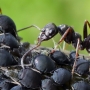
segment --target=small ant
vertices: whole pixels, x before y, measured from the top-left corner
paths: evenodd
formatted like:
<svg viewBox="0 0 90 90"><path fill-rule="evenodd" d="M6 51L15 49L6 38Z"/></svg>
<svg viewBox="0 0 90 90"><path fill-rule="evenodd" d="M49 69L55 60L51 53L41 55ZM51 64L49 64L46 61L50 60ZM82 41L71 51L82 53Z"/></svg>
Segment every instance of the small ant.
<svg viewBox="0 0 90 90"><path fill-rule="evenodd" d="M55 47L57 48L60 43L64 40L66 43L71 44L76 48L77 46L78 38L80 40L79 49L82 50L86 49L89 54L90 52L90 45L89 47L90 43L90 40L89 42L90 38L90 35L87 34L87 24L90 28L90 23L87 21L85 21L83 28L83 40L81 39L81 35L79 33L75 32L73 28L71 26L65 25L62 24L62 25L57 26L53 23L48 24L44 27L40 33L39 37L38 38L38 42L40 42L45 41L50 39L56 35L58 33L62 36L58 43L59 44Z"/></svg>
<svg viewBox="0 0 90 90"><path fill-rule="evenodd" d="M62 36L55 48L55 49L50 52L53 53L60 43L64 40L66 43L71 44L76 48L77 46L78 40L79 38L79 48L77 49L84 50L86 47L87 52L89 52L90 54L90 45L89 47L90 43L90 40L89 42L90 36L90 35L87 34L87 24L90 28L90 23L87 21L84 22L83 33L83 40L81 39L81 35L79 33L75 32L73 28L70 26L64 24L57 26L53 23L50 23L48 24L42 29L41 30L39 29L41 31L39 36L38 37L38 42L36 47L32 48L32 49L27 51L23 56L21 60L21 63L23 63L23 61L27 55L29 53L34 49L40 46L42 41L46 41L52 38L58 33ZM27 27L26 28L26 29L30 27L33 27L31 26ZM22 28L21 30L23 30Z"/></svg>

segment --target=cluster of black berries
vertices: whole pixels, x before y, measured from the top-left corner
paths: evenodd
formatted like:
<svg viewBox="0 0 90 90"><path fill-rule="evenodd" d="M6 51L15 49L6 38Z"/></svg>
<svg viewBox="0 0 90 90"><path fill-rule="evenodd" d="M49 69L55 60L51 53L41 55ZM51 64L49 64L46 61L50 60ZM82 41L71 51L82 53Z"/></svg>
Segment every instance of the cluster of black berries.
<svg viewBox="0 0 90 90"><path fill-rule="evenodd" d="M89 35L87 35L87 23L89 26L89 22L87 21L85 22L84 27L84 38L83 42L81 39L81 35L80 35L74 31L72 27L65 25L61 25L57 27L54 23L47 24L43 29L40 29L37 26L33 25L30 26L19 30L19 31L25 29L29 28L33 26L39 29L40 30L41 30L40 34L38 38L38 43L37 45L32 47L28 42L21 43L20 38L17 33L16 26L13 20L9 17L1 14L0 17L0 90L90 90L90 70L89 72L90 61L85 58L84 56L80 56L78 53L78 50L81 49L81 50L85 48L89 53L89 45L88 47L89 41ZM67 55L63 52L60 50L56 50L56 47L59 45L55 46L55 49L50 49L42 47L41 47L37 49L38 46L40 46L41 42L47 40L48 40L55 36L58 32L60 33L62 37L58 43L59 44L63 40L68 43L71 43L76 49L76 51L71 52Z"/></svg>

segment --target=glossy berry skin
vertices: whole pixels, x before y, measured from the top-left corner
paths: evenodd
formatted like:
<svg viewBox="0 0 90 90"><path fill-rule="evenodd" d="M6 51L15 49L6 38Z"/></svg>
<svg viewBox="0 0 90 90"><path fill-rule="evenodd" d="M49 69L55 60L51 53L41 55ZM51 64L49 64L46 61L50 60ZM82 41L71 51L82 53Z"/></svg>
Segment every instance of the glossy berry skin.
<svg viewBox="0 0 90 90"><path fill-rule="evenodd" d="M19 86L15 86L9 90L31 90L24 87L17 85Z"/></svg>
<svg viewBox="0 0 90 90"><path fill-rule="evenodd" d="M0 44L3 44L9 46L12 50L14 48L18 48L19 47L19 43L17 39L11 34L9 33L4 33L6 34L3 33L1 34L0 35Z"/></svg>
<svg viewBox="0 0 90 90"><path fill-rule="evenodd" d="M75 72L81 75L84 75L89 73L89 61L84 59L85 58L78 58L76 64Z"/></svg>
<svg viewBox="0 0 90 90"><path fill-rule="evenodd" d="M17 63L14 59L13 57L7 50L0 48L0 66L4 66L2 67L8 66L17 65Z"/></svg>
<svg viewBox="0 0 90 90"><path fill-rule="evenodd" d="M79 57L76 59L75 72L78 73L80 75L84 75L89 73L89 61L87 60L83 57ZM76 51L72 51L69 55L71 67L72 65L73 67L73 63L74 65L76 55ZM78 54L78 56L79 56L79 55Z"/></svg>
<svg viewBox="0 0 90 90"><path fill-rule="evenodd" d="M60 68L56 69L51 77L54 81L56 84L61 85L62 85L70 81L71 77L71 73L67 70L63 68Z"/></svg>
<svg viewBox="0 0 90 90"><path fill-rule="evenodd" d="M83 81L79 81L75 83L72 85L72 90L90 90L90 84L86 83L88 82Z"/></svg>
<svg viewBox="0 0 90 90"><path fill-rule="evenodd" d="M25 68L27 69L22 69L19 74L19 79L21 80L19 80L21 84L25 87L29 88L36 89L41 87L41 74L35 70L30 68Z"/></svg>
<svg viewBox="0 0 90 90"><path fill-rule="evenodd" d="M42 90L60 90L58 88L51 79L45 79L43 80L42 81L42 88L41 86Z"/></svg>
<svg viewBox="0 0 90 90"><path fill-rule="evenodd" d="M66 56L63 52L59 51L56 51L52 53L51 52L50 57L59 65L63 65L71 63L70 62L70 61L67 55Z"/></svg>
<svg viewBox="0 0 90 90"><path fill-rule="evenodd" d="M70 62L71 66L73 65L76 57L76 51L71 51L69 55ZM79 54L78 55L79 57Z"/></svg>
<svg viewBox="0 0 90 90"><path fill-rule="evenodd" d="M55 70L55 65L54 61L47 56L42 54L38 55L37 55L33 61L33 64L34 68L35 68L41 72L42 73L50 73L50 72Z"/></svg>
<svg viewBox="0 0 90 90"><path fill-rule="evenodd" d="M11 33L15 38L16 36L16 26L13 20L9 17L5 15L0 15L0 25L4 31L1 32L4 32L5 30L5 33Z"/></svg>
<svg viewBox="0 0 90 90"><path fill-rule="evenodd" d="M71 67L74 63L76 55L76 51L72 51L72 53L71 51L69 55L70 61Z"/></svg>

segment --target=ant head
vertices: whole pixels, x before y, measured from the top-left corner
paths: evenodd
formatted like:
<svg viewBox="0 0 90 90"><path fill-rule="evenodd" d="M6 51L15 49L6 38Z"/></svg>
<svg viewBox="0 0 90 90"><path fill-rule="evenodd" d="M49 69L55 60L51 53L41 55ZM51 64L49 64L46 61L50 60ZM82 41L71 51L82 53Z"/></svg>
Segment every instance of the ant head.
<svg viewBox="0 0 90 90"><path fill-rule="evenodd" d="M50 39L55 36L58 32L57 26L53 23L50 23L48 24L42 29L38 38L38 40L45 41Z"/></svg>

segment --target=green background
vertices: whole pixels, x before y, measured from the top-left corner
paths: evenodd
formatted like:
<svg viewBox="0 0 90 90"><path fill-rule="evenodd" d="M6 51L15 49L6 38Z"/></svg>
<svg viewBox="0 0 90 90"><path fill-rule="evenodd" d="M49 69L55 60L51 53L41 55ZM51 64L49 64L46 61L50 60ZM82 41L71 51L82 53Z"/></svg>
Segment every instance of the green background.
<svg viewBox="0 0 90 90"><path fill-rule="evenodd" d="M83 35L83 25L85 20L86 20L90 21L90 0L0 0L0 6L2 9L2 13L6 15L7 15L13 19L16 24L17 28L17 30L24 27L34 24L41 28L42 28L47 24L51 22L54 22L57 26L61 24L67 24L73 27L75 31ZM32 44L34 44L37 39L37 38L39 34L41 32L34 28L32 28L18 33L19 35L19 36L23 37L23 41L27 41L31 43ZM52 40L49 40L41 43L42 46L52 47L54 46ZM58 42L60 38L60 36L59 34L54 37L55 42ZM67 50L71 50L75 49L70 45L67 45L66 48ZM79 52L87 54L86 50L82 51ZM88 33L90 33L90 29L88 29ZM62 44L60 44L61 46L62 48Z"/></svg>

